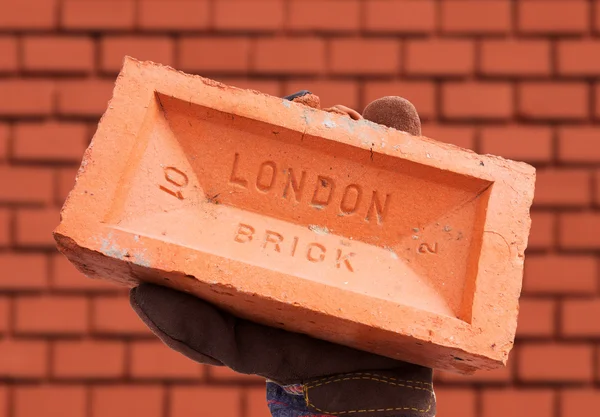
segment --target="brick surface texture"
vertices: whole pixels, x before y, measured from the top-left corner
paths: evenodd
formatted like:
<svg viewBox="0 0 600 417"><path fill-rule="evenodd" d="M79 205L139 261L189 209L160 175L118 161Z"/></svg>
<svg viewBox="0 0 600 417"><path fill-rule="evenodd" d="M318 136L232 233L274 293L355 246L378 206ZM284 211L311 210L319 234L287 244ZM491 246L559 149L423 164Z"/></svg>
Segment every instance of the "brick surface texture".
<svg viewBox="0 0 600 417"><path fill-rule="evenodd" d="M0 276L0 417L56 416L73 417L127 416L178 417L190 416L267 417L263 380L193 363L160 344L128 307L127 294L114 286L84 278L55 250L51 232L57 223L59 210L73 184L79 162L111 94L113 84L125 53L233 84L279 96L307 88L321 96L323 106L342 104L361 110L373 99L386 95L404 95L420 109L424 135L478 151L525 161L539 168L516 343L507 368L468 376L436 373L439 417L570 417L600 414L600 282L598 270L600 243L600 0L0 0Z"/></svg>

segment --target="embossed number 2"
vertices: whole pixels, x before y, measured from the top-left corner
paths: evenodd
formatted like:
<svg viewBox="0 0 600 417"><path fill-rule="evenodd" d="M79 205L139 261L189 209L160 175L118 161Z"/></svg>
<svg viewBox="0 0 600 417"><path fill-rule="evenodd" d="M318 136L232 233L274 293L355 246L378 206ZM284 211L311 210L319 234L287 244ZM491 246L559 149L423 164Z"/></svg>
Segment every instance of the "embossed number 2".
<svg viewBox="0 0 600 417"><path fill-rule="evenodd" d="M174 167L168 167L164 168L165 180L172 185L166 186L160 185L159 188L164 191L176 197L181 200L185 199L184 198L181 190L187 185L189 181L187 175L178 169Z"/></svg>

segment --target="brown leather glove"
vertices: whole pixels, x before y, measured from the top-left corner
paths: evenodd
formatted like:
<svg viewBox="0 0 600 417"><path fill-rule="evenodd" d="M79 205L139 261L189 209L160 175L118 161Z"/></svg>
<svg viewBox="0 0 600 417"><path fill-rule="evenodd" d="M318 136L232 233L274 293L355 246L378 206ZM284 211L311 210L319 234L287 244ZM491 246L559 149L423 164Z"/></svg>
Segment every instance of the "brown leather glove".
<svg viewBox="0 0 600 417"><path fill-rule="evenodd" d="M380 416L433 417L436 411L435 396L432 384L432 369L353 349L300 334L261 325L235 317L202 300L190 295L167 288L149 284L143 284L131 290L130 297L132 307L145 323L165 344L198 362L218 366L227 366L240 373L260 375L268 380L267 397L271 413L276 417L293 417L323 415L370 417ZM369 104L363 114L364 118L403 130L415 135L420 135L420 123L416 110L408 101L398 97L386 97ZM345 113L354 119L358 113L343 106L336 106L332 111ZM301 92L285 98L296 101L303 98L313 100L309 92Z"/></svg>

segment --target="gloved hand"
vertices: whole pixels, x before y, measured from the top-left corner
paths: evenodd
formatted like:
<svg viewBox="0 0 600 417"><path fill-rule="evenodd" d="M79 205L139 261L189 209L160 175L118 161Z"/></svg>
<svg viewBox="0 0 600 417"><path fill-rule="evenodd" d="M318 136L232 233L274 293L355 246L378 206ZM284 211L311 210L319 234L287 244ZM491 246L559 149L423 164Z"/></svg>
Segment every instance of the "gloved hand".
<svg viewBox="0 0 600 417"><path fill-rule="evenodd" d="M435 399L432 383L432 369L384 357L313 338L309 336L261 325L235 317L196 297L171 289L150 284L142 284L130 292L131 305L147 326L168 346L197 362L218 366L227 366L240 373L258 375L267 379L267 401L273 417L303 417L323 415L369 417L401 416L406 417L434 417L436 412ZM420 136L420 120L412 104L399 97L387 97L375 101L366 108L362 115L342 105L323 110L346 114L354 119L364 118ZM305 90L285 98L319 108L318 98Z"/></svg>

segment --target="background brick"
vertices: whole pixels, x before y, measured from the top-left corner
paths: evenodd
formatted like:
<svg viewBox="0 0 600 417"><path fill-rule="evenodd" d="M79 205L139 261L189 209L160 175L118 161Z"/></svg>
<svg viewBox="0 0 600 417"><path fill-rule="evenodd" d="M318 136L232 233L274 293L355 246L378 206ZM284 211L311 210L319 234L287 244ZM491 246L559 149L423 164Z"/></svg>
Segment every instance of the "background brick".
<svg viewBox="0 0 600 417"><path fill-rule="evenodd" d="M15 126L13 133L13 158L18 160L29 161L63 161L80 162L87 143L87 125L80 123L71 123L67 122L61 123L49 122L47 123L21 123Z"/></svg>
<svg viewBox="0 0 600 417"><path fill-rule="evenodd" d="M176 387L171 390L169 411L171 416L176 417L184 417L192 415L233 417L240 416L241 392L239 389L227 388L192 387Z"/></svg>
<svg viewBox="0 0 600 417"><path fill-rule="evenodd" d="M10 73L16 71L18 67L18 48L17 41L16 37L6 36L0 36L0 73Z"/></svg>
<svg viewBox="0 0 600 417"><path fill-rule="evenodd" d="M482 392L482 417L502 417L506 416L517 417L552 417L555 400L555 395L550 389L525 389L521 390L511 389L489 389Z"/></svg>
<svg viewBox="0 0 600 417"><path fill-rule="evenodd" d="M23 69L29 72L84 73L88 73L93 70L94 60L94 44L91 38L85 37L63 37L33 36L24 38L22 43L23 51Z"/></svg>
<svg viewBox="0 0 600 417"><path fill-rule="evenodd" d="M335 0L292 0L288 2L288 21L287 26L290 30L297 31L314 31L316 30L326 32L349 32L358 31L361 19L361 3L357 0L349 0L342 2Z"/></svg>
<svg viewBox="0 0 600 417"><path fill-rule="evenodd" d="M0 340L0 357L2 357L2 361L0 361L0 377L4 378L31 379L39 379L43 378L47 375L48 359L48 343L44 341L34 340L18 340L6 339Z"/></svg>
<svg viewBox="0 0 600 417"><path fill-rule="evenodd" d="M592 294L597 292L598 288L598 273L597 260L594 256L580 255L530 255L528 260L525 266L523 292L529 294ZM564 278L569 275L569 279Z"/></svg>
<svg viewBox="0 0 600 417"><path fill-rule="evenodd" d="M574 120L583 120L589 116L590 92L588 87L585 83L577 82L553 83L545 82L536 82L532 83L523 83L519 88L519 114L523 117L530 119L536 119L555 120L559 119Z"/></svg>
<svg viewBox="0 0 600 417"><path fill-rule="evenodd" d="M443 31L447 33L474 34L500 34L508 32L511 27L511 6L509 0L490 0L483 2L476 0L451 0L441 2L441 27Z"/></svg>
<svg viewBox="0 0 600 417"><path fill-rule="evenodd" d="M283 27L284 19L284 0L226 0L214 2L214 25L216 29L227 31L273 31Z"/></svg>
<svg viewBox="0 0 600 417"><path fill-rule="evenodd" d="M79 30L97 30L106 31L130 29L133 28L135 20L135 0L64 0L62 5L61 22L61 26L66 29Z"/></svg>
<svg viewBox="0 0 600 417"><path fill-rule="evenodd" d="M138 3L138 24L140 28L151 30L174 30L178 31L193 30L199 30L208 28L210 23L210 2L206 0L191 1L187 0L143 0Z"/></svg>
<svg viewBox="0 0 600 417"><path fill-rule="evenodd" d="M112 385L110 386L97 386L92 388L91 393L92 410L91 417L130 417L136 415L148 417L162 417L166 398L166 393L163 387L156 385L145 385L141 386L133 385Z"/></svg>
<svg viewBox="0 0 600 417"><path fill-rule="evenodd" d="M226 368L201 366L163 346L141 322L128 305L127 288L87 278L56 251L51 232L57 224L59 210L73 186L82 155L108 105L124 55L157 61L230 84L279 96L307 88L320 96L323 108L340 103L361 111L373 100L386 95L404 95L416 105L423 123L424 136L473 150L533 164L538 173L516 343L506 368L467 376L436 372L438 406L441 417L575 417L597 409L600 355L598 320L588 319L599 315L600 277L597 270L600 241L600 1L596 0L20 0L0 0L0 171L0 417L56 415L89 417L214 415L216 400L225 403L219 417L268 417L263 378L238 374Z"/></svg>
<svg viewBox="0 0 600 417"><path fill-rule="evenodd" d="M519 378L526 382L592 382L594 373L593 365L594 359L594 351L592 345L584 344L525 344L520 347L518 352L519 356L519 361L518 374Z"/></svg>
<svg viewBox="0 0 600 417"><path fill-rule="evenodd" d="M135 378L150 378L185 379L200 379L204 374L204 367L192 361L186 357L170 349L163 344L164 343L153 341L134 342L131 346L131 375Z"/></svg>
<svg viewBox="0 0 600 417"><path fill-rule="evenodd" d="M14 395L14 417L30 417L44 415L54 415L64 417L86 417L87 405L86 391L84 387L74 386L62 386L42 385L40 386L30 386L16 387Z"/></svg>
<svg viewBox="0 0 600 417"><path fill-rule="evenodd" d="M583 0L536 0L534 1L521 1L517 2L518 8L518 28L520 32L530 34L534 33L539 34L576 34L588 31L589 17L589 8L590 2Z"/></svg>
<svg viewBox="0 0 600 417"><path fill-rule="evenodd" d="M56 296L45 295L41 296L29 296L17 297L15 300L15 319L14 323L15 329L15 333L22 334L80 334L87 331L89 322L88 313L89 309L87 300L83 297L65 296ZM42 311L52 311L54 314L38 314Z"/></svg>
<svg viewBox="0 0 600 417"><path fill-rule="evenodd" d="M480 69L483 74L494 76L518 76L522 77L537 76L548 76L551 72L551 43L545 40L492 39L488 40L484 40L481 45L481 56Z"/></svg>
<svg viewBox="0 0 600 417"><path fill-rule="evenodd" d="M53 376L57 378L76 379L116 379L124 377L125 363L125 344L121 342L115 341L74 340L76 341L58 341L54 343L53 350Z"/></svg>
<svg viewBox="0 0 600 417"><path fill-rule="evenodd" d="M429 33L434 31L436 24L436 6L433 0L371 0L366 2L366 8L364 18L366 30L370 32L399 33Z"/></svg>
<svg viewBox="0 0 600 417"><path fill-rule="evenodd" d="M450 119L509 119L513 112L513 91L510 84L501 82L450 82L442 85L442 95L443 99L441 104L444 117Z"/></svg>

